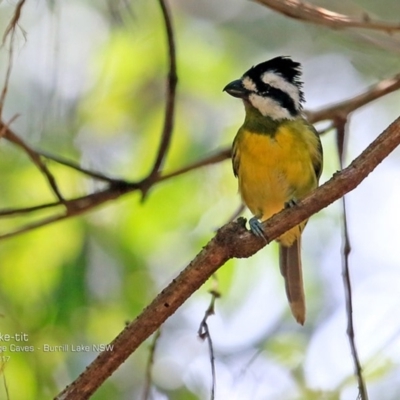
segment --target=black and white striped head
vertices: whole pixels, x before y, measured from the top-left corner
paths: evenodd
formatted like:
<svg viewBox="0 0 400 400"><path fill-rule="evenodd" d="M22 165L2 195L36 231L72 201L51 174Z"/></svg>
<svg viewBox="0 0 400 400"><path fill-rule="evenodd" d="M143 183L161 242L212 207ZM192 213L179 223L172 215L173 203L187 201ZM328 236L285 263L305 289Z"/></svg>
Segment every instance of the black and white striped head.
<svg viewBox="0 0 400 400"><path fill-rule="evenodd" d="M277 57L257 65L245 72L241 79L229 83L223 90L233 96L241 99L250 104L262 114L276 120L285 119L294 119L301 113L304 96L302 90L302 83L300 79L301 73L301 65L288 57Z"/></svg>

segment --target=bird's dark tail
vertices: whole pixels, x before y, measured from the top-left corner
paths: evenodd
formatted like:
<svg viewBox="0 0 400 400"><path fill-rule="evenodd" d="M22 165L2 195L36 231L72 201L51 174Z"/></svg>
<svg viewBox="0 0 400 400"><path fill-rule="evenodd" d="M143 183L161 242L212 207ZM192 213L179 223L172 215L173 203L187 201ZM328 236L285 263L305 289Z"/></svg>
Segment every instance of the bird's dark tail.
<svg viewBox="0 0 400 400"><path fill-rule="evenodd" d="M290 247L286 247L280 244L280 269L281 273L284 278L287 297L290 305L291 311L297 322L302 325L304 324L306 312L305 300L303 284L301 258L301 235Z"/></svg>

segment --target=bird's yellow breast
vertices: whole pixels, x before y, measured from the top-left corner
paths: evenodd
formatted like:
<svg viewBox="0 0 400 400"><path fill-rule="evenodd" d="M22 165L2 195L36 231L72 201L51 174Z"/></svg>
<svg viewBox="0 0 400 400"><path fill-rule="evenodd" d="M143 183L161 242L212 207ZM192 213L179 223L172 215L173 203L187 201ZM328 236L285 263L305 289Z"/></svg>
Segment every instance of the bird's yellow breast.
<svg viewBox="0 0 400 400"><path fill-rule="evenodd" d="M313 163L318 154L318 148L319 140L315 133L305 120L288 121L279 125L273 133L257 133L248 129L244 126L239 131L234 143L234 163L239 181L239 190L243 200L254 215L261 220L265 220L283 209L286 203L292 200L299 200L317 187L318 181Z"/></svg>

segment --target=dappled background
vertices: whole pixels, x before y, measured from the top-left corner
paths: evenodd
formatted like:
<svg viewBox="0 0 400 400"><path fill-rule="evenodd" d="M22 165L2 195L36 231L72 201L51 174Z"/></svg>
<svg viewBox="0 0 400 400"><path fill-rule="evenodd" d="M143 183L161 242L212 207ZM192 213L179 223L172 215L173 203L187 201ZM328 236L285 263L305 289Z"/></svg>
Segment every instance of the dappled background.
<svg viewBox="0 0 400 400"><path fill-rule="evenodd" d="M219 228L234 215L241 203L229 159L156 184L142 203L139 193L127 195L87 214L0 241L0 332L6 334L27 333L27 342L0 342L7 347L1 370L0 397L16 400L52 397L78 376L97 354L92 345L108 343L183 269ZM73 160L86 168L133 181L145 177L154 163L163 122L168 55L162 14L156 1L69 1L26 2L15 36L13 66L2 118L6 123L18 115L10 127L32 147ZM278 249L274 243L249 259L230 261L164 324L154 357L152 399L206 399L210 397L211 370L208 346L196 334L210 300L210 289L217 289L222 296L216 301L216 313L208 321L216 355L216 399L283 400L292 399L356 399L357 388L346 330L345 301L341 275L342 221L340 201L311 218L303 237L303 261L308 311L305 327L298 326L291 317L278 267ZM332 30L285 17L261 5L243 0L170 0L175 32L179 78L174 133L164 170L171 172L229 146L245 115L241 104L222 92L223 87L253 65L279 55L289 55L303 64L307 110L314 110L359 95L371 85L400 72L400 34L364 29ZM351 249L349 260L352 280L356 339L371 399L392 400L400 398L400 255L399 251L400 153L398 149L346 198ZM0 208L22 208L56 200L43 176L22 151L4 140L0 141ZM348 128L345 166L399 115L400 93L396 92L365 106L353 113ZM93 399L138 399L143 393L151 340L147 341L97 392ZM400 16L400 3L393 1L335 1L312 2L340 13L389 21ZM101 184L52 161L47 162L67 199L101 189ZM329 131L322 136L325 158L323 182L340 168L334 133ZM29 216L0 219L0 234L5 234L50 214L46 210ZM0 32L4 31L14 11L15 1L0 2ZM0 51L1 87L7 70L9 50L7 42ZM44 351L44 346L69 346L68 351ZM89 345L90 351L70 351L79 345ZM10 346L29 346L21 350Z"/></svg>

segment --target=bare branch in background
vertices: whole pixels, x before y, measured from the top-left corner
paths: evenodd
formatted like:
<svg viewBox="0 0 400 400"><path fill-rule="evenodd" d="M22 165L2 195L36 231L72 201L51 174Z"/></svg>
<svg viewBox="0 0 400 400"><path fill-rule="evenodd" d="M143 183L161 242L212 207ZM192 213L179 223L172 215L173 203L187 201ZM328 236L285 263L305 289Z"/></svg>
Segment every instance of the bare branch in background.
<svg viewBox="0 0 400 400"><path fill-rule="evenodd" d="M179 169L173 172L166 174L157 179L159 181L163 181L170 178L178 176L193 170L206 166L221 162L231 157L231 147L225 148L198 161L188 165L188 166Z"/></svg>
<svg viewBox="0 0 400 400"><path fill-rule="evenodd" d="M25 0L20 0L17 4L15 8L13 16L8 25L3 35L2 42L2 46L4 46L8 36L10 35L13 36L17 27L21 16L22 8L24 6ZM25 33L22 28L21 29L25 37ZM12 37L11 42L14 41Z"/></svg>
<svg viewBox="0 0 400 400"><path fill-rule="evenodd" d="M218 230L215 236L200 252L184 270L163 290L159 294L148 307L112 341L113 351L103 352L90 364L80 376L60 393L55 400L81 400L88 399L107 378L135 351L137 347L153 333L214 273L227 261L232 258L245 258L250 257L266 245L265 241L257 237L245 229L244 224L240 222L231 222ZM327 182L318 188L293 208L283 210L263 223L264 233L270 240L274 240L282 234L341 197L359 185L400 143L400 116L347 167L337 173Z"/></svg>
<svg viewBox="0 0 400 400"><path fill-rule="evenodd" d="M154 363L155 354L158 342L161 335L161 329L158 329L155 334L149 349L149 353L145 372L145 380L144 389L143 393L142 400L150 400L150 394L152 383L152 370Z"/></svg>
<svg viewBox="0 0 400 400"><path fill-rule="evenodd" d="M209 305L200 324L198 331L198 335L203 341L206 340L208 345L211 369L211 377L212 381L211 386L211 392L210 399L213 400L215 399L216 385L216 379L215 362L214 349L212 339L207 322L209 317L215 314L215 305L216 299L220 297L220 294L216 288L210 291L211 296L211 300ZM214 273L213 278L217 287L217 279Z"/></svg>
<svg viewBox="0 0 400 400"><path fill-rule="evenodd" d="M343 14L337 13L321 7L319 7L307 2L298 0L254 0L257 2L266 6L271 9L288 17L306 22L312 23L329 27L334 29L353 28L361 28L382 31L386 32L390 34L400 31L400 23L392 23L384 21L376 21L371 19L366 13L360 18L353 18Z"/></svg>
<svg viewBox="0 0 400 400"><path fill-rule="evenodd" d="M355 374L358 382L359 394L360 400L368 400L368 394L366 384L363 375L360 361L356 344L353 316L353 308L352 289L350 271L349 257L351 250L351 245L347 219L346 196L342 196L343 220L342 254L342 274L345 298L347 321L347 333L353 361ZM338 148L339 161L341 170L343 169L346 145L348 121L348 118L338 118L335 122L336 128L337 150Z"/></svg>
<svg viewBox="0 0 400 400"><path fill-rule="evenodd" d="M111 200L114 200L127 193L139 189L135 183L130 184L123 182L116 182L104 190L63 202L51 203L42 206L33 207L36 211L40 209L57 207L62 204L66 204L66 210L59 214L53 215L23 226L12 231L0 235L0 239L9 238L38 228L56 222L83 214L94 208ZM5 216L16 215L18 210L11 210L9 209L5 211ZM29 211L29 208L24 209Z"/></svg>
<svg viewBox="0 0 400 400"><path fill-rule="evenodd" d="M0 362L0 375L2 375L2 378L4 390L6 394L6 399L9 400L10 400L10 396L9 392L8 385L5 372L7 362L10 360L6 361L4 361L8 359L7 358L3 358L3 356Z"/></svg>
<svg viewBox="0 0 400 400"><path fill-rule="evenodd" d="M8 36L10 43L8 55L8 62L6 72L5 81L1 92L0 99L0 121L2 118L2 112L4 105L5 99L7 94L9 81L11 74L13 62L14 45L16 26L17 28L21 14L22 8L26 0L20 0L16 6L14 14L5 31L3 35L1 47L5 46ZM0 138L3 136L1 133Z"/></svg>
<svg viewBox="0 0 400 400"><path fill-rule="evenodd" d="M66 204L66 203L59 189L54 177L48 169L41 159L40 155L37 153L28 145L11 130L7 124L4 124L0 119L0 128L1 136L22 149L29 157L46 178L51 188L61 204Z"/></svg>
<svg viewBox="0 0 400 400"><path fill-rule="evenodd" d="M72 161L60 156L51 154L47 152L40 150L35 150L36 153L50 160L52 160L60 164L68 167L84 174L97 180L113 183L120 180L109 177L99 172L91 170L86 169L82 167L78 164Z"/></svg>
<svg viewBox="0 0 400 400"><path fill-rule="evenodd" d="M352 112L371 102L395 91L400 89L400 73L392 77L381 81L369 87L364 93L339 103L331 105L319 110L311 112L311 111L306 112L308 119L311 123L314 123L326 120L330 120L334 121L337 117L343 118L348 116Z"/></svg>
<svg viewBox="0 0 400 400"><path fill-rule="evenodd" d="M24 150L33 162L46 177L54 193L60 202L65 202L59 190L56 182L53 176L44 164L38 154L32 149L9 128L9 126L14 119L18 116L14 116L8 124L2 122L2 113L7 92L12 69L15 35L16 29L21 16L22 8L26 0L20 0L17 4L12 18L4 33L3 37L2 46L4 46L8 37L10 38L9 52L9 56L5 80L0 97L0 138L4 138L18 146Z"/></svg>
<svg viewBox="0 0 400 400"><path fill-rule="evenodd" d="M165 0L159 0L160 8L161 8L164 20L168 46L169 64L169 70L167 80L167 95L164 120L164 125L162 133L161 140L155 162L151 172L150 173L148 179L151 179L159 175L163 163L167 154L171 140L173 130L175 111L176 86L178 81L176 67L176 53L174 35L172 26L171 17L167 4ZM144 196L147 193L143 192Z"/></svg>

